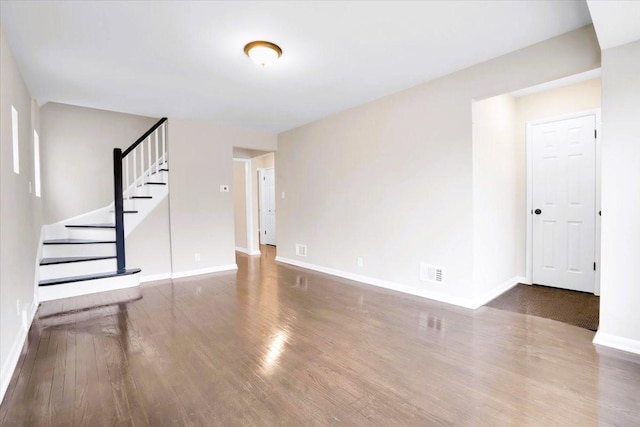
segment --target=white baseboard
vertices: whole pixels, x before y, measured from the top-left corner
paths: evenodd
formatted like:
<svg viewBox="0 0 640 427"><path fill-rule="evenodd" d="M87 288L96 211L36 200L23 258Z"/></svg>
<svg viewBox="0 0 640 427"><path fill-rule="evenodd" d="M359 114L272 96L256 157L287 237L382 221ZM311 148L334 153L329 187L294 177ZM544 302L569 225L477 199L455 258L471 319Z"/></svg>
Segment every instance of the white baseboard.
<svg viewBox="0 0 640 427"><path fill-rule="evenodd" d="M473 299L469 298L459 297L417 288L370 277L351 273L307 263L296 260L276 256L275 260L284 263L304 268L363 283L408 294L417 296L467 308L477 308Z"/></svg>
<svg viewBox="0 0 640 427"><path fill-rule="evenodd" d="M140 283L141 283L164 280L171 279L172 274L169 271L168 273L164 273L149 275L140 276L140 280L139 278Z"/></svg>
<svg viewBox="0 0 640 427"><path fill-rule="evenodd" d="M39 303L37 299L34 299L31 305L27 310L27 324L22 326L12 345L6 360L0 371L0 401L1 403L7 390L15 370L28 335L28 333L36 313Z"/></svg>
<svg viewBox="0 0 640 427"><path fill-rule="evenodd" d="M252 256L257 255L261 255L261 253L259 250L251 251L250 252L247 248L237 247L236 245L235 250L235 251L239 252Z"/></svg>
<svg viewBox="0 0 640 427"><path fill-rule="evenodd" d="M618 350L620 350L631 353L640 354L640 341L609 334L598 331L595 336L593 340L594 344L612 348Z"/></svg>
<svg viewBox="0 0 640 427"><path fill-rule="evenodd" d="M478 308L484 305L502 294L515 286L519 283L523 283L526 279L520 276L516 276L493 288L486 292L482 295L475 298L474 306L471 308Z"/></svg>
<svg viewBox="0 0 640 427"><path fill-rule="evenodd" d="M171 278L174 279L182 278L200 275L231 270L237 270L237 264L228 264L230 265L225 265L208 268L194 270L190 270L181 272L175 272L171 274Z"/></svg>
<svg viewBox="0 0 640 427"><path fill-rule="evenodd" d="M367 284L422 297L466 308L476 309L513 287L523 279L522 277L516 277L507 281L486 293L480 297L472 298L459 297L436 292L374 278L316 265L282 257L276 256L276 261L332 275Z"/></svg>

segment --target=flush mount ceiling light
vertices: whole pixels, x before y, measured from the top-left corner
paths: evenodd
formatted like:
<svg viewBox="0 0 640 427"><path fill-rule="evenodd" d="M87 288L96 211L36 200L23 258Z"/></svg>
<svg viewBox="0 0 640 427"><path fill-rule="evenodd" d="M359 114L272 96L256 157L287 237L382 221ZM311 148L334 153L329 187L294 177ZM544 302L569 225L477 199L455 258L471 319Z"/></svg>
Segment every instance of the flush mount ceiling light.
<svg viewBox="0 0 640 427"><path fill-rule="evenodd" d="M245 54L255 63L263 67L267 67L276 61L282 54L282 49L275 44L267 41L254 41L247 44L244 48Z"/></svg>

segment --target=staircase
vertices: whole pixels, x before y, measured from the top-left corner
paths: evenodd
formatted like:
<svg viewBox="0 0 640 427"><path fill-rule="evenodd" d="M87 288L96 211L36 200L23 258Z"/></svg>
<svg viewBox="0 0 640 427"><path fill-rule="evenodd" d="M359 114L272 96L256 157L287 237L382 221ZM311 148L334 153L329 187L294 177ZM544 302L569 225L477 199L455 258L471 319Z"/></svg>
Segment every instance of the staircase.
<svg viewBox="0 0 640 427"><path fill-rule="evenodd" d="M163 118L144 134L126 150L114 149L114 203L100 209L54 224L43 227L43 235L38 268L38 292L40 301L45 301L135 286L139 284L140 268L126 268L125 239L168 194L167 118Z"/></svg>

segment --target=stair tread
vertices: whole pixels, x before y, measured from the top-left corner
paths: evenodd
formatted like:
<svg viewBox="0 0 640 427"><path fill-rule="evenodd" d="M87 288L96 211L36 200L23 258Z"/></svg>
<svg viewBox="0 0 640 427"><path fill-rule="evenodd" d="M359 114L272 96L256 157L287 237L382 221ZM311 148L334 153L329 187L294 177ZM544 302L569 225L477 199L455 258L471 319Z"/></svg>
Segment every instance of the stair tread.
<svg viewBox="0 0 640 427"><path fill-rule="evenodd" d="M72 257L61 257L53 258L55 257L47 258L42 258L40 264L41 265L50 265L70 263L99 260L114 259L118 258L114 255L115 256L94 256Z"/></svg>
<svg viewBox="0 0 640 427"><path fill-rule="evenodd" d="M152 196L132 196L130 197L128 198L130 199L152 199Z"/></svg>
<svg viewBox="0 0 640 427"><path fill-rule="evenodd" d="M145 185L166 185L166 183L162 182L156 182L148 181L150 182L145 182Z"/></svg>
<svg viewBox="0 0 640 427"><path fill-rule="evenodd" d="M159 169L159 172L169 172L169 169L167 168L163 168ZM152 175L158 173L155 171L151 173Z"/></svg>
<svg viewBox="0 0 640 427"><path fill-rule="evenodd" d="M78 239L54 239L50 240L47 240L42 243L46 245L59 244L101 244L105 243L112 244L110 243L116 244L115 240L100 240Z"/></svg>
<svg viewBox="0 0 640 427"><path fill-rule="evenodd" d="M125 210L122 212L126 214L133 213L138 213L138 211L136 210Z"/></svg>
<svg viewBox="0 0 640 427"><path fill-rule="evenodd" d="M65 226L68 228L115 228L115 224L103 223L105 224L69 224Z"/></svg>
<svg viewBox="0 0 640 427"><path fill-rule="evenodd" d="M142 270L138 268L128 269L123 272L117 272L117 271L105 273L94 274L75 276L65 277L53 279L43 280L39 282L39 286L47 286L91 280L108 278L129 275L138 273Z"/></svg>

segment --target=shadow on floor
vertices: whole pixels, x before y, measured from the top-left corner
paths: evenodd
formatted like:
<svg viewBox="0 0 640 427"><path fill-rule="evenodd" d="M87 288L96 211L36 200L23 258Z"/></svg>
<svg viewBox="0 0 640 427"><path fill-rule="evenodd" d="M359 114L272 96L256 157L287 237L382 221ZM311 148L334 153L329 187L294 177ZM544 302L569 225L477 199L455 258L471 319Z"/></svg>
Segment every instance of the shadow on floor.
<svg viewBox="0 0 640 427"><path fill-rule="evenodd" d="M592 294L543 286L518 284L507 292L486 304L486 306L503 310L541 317L559 321L594 331L598 329L599 319L599 297Z"/></svg>

